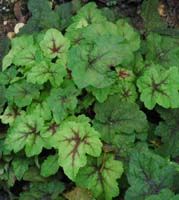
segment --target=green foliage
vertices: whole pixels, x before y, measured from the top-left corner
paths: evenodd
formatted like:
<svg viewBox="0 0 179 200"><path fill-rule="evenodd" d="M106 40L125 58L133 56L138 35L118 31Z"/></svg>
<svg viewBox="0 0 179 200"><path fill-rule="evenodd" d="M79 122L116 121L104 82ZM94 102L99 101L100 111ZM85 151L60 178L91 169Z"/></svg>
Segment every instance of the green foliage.
<svg viewBox="0 0 179 200"><path fill-rule="evenodd" d="M120 178L123 172L123 167L121 162L116 160L114 160L114 156L109 154L104 154L96 160L90 159L86 167L82 170L79 173L76 180L77 184L83 187L85 187L91 190L96 198L99 199L111 200L111 199L119 194L119 190L117 181L116 179Z"/></svg>
<svg viewBox="0 0 179 200"><path fill-rule="evenodd" d="M151 195L158 196L162 196L163 190L168 188L172 189L174 182L173 182L175 174L175 170L174 168L168 161L161 157L148 151L143 151L145 152L133 152L130 159L128 174L128 179L129 183L131 186L128 190L126 194L126 200L143 200L147 198L148 199L153 199L149 196ZM170 194L170 191L168 190L166 195Z"/></svg>
<svg viewBox="0 0 179 200"><path fill-rule="evenodd" d="M28 0L28 6L32 16L22 30L21 34L11 40L11 48L2 61L2 72L0 72L0 190L6 190L11 199L30 200L88 200L110 200L114 199L137 200L178 200L179 186L179 167L178 162L179 150L179 127L178 123L179 107L179 56L178 40L152 33L142 37L125 19L109 20L109 15L103 10L98 9L95 3L91 2L79 9L81 2L77 0L58 5L53 10L48 0ZM17 185L24 186L15 192Z"/></svg>
<svg viewBox="0 0 179 200"><path fill-rule="evenodd" d="M178 122L178 118L175 116L178 116L179 110L177 109L169 109L165 110L163 109L159 109L158 111L160 115L163 120L163 122L161 121L157 127L155 133L157 135L161 137L162 139L162 143L163 143L160 147L160 152L165 155L170 155L173 157L177 157L179 154L179 137Z"/></svg>
<svg viewBox="0 0 179 200"><path fill-rule="evenodd" d="M96 114L94 122L94 127L99 131L100 131L102 139L104 139L104 141L109 142L116 135L114 134L124 133L131 134L135 131L138 132L142 132L146 127L147 129L147 122L145 114L141 111L139 109L138 105L134 103L132 103L120 102L120 96L116 95L112 96L103 103L101 104L97 103L95 106L95 112Z"/></svg>
<svg viewBox="0 0 179 200"><path fill-rule="evenodd" d="M63 168L65 172L70 179L74 180L80 168L86 165L87 161L86 154L88 154L92 156L97 157L100 155L101 151L102 144L99 139L99 133L93 129L87 121L85 121L89 119L84 119L80 120L80 115L78 120L77 118L77 122L69 120L70 121L64 122L64 123L58 133L56 134L54 143L57 147L59 151L59 162L60 164ZM63 150L65 147L66 151L64 153Z"/></svg>
<svg viewBox="0 0 179 200"><path fill-rule="evenodd" d="M179 42L178 40L171 37L162 36L158 34L154 33L150 33L147 37L147 42L145 43L144 50L146 53L146 59L148 63L163 64L161 65L167 68L168 68L171 66L179 66L179 56L178 58L179 52Z"/></svg>
<svg viewBox="0 0 179 200"><path fill-rule="evenodd" d="M53 200L63 200L62 197L59 197L59 194L63 192L64 188L64 187L63 183L62 183L57 180L52 181L54 182L40 183L32 183L29 188L29 191L21 193L19 200L37 200L47 198Z"/></svg>
<svg viewBox="0 0 179 200"><path fill-rule="evenodd" d="M24 33L29 33L38 32L44 29L53 28L58 28L60 24L60 20L58 14L52 11L50 4L48 0L37 0L39 1L33 0L29 0L28 3L28 9L31 11L32 15L32 16L25 27L23 28L21 32Z"/></svg>
<svg viewBox="0 0 179 200"><path fill-rule="evenodd" d="M178 91L179 87L179 75L178 68L176 67L172 67L167 70L164 70L161 66L157 65L157 66L154 65L144 71L143 75L138 79L137 83L139 90L141 93L140 99L144 102L145 106L149 109L153 109L156 104L158 104L164 107L165 108L177 108L179 105L179 95Z"/></svg>

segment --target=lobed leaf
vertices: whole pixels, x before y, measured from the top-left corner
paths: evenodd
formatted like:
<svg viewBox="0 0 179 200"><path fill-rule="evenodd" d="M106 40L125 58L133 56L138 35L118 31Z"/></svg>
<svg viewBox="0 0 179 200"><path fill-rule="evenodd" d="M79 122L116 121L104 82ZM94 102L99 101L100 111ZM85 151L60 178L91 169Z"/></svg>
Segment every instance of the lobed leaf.
<svg viewBox="0 0 179 200"><path fill-rule="evenodd" d="M59 153L59 162L60 164L63 168L65 173L71 180L75 180L75 178L80 168L85 166L87 162L87 158L86 154L96 157L100 156L102 144L99 138L99 133L93 128L92 128L88 122L84 121L81 122L68 120L68 121L64 122L61 128L55 138L57 149L58 147Z"/></svg>

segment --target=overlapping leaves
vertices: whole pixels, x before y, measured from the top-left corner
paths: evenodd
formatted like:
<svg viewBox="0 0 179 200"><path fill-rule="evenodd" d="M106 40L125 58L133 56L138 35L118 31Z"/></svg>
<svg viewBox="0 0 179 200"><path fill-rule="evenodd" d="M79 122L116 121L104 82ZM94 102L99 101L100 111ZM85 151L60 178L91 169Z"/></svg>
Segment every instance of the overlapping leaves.
<svg viewBox="0 0 179 200"><path fill-rule="evenodd" d="M162 138L162 145L158 148L160 148L160 152L165 155L169 155L173 157L175 157L179 155L179 125L178 118L179 110L177 109L168 109L166 110L162 109L158 109L159 113L160 113L161 117L164 121L160 122L156 129L155 133Z"/></svg>
<svg viewBox="0 0 179 200"><path fill-rule="evenodd" d="M138 106L134 103L121 102L120 100L120 96L117 95L109 97L103 104L98 103L96 104L95 109L96 114L95 118L94 123L95 128L100 131L102 137L105 141L109 141L113 138L115 133L119 133L123 132L129 134L134 132L135 131L140 132L144 130L147 126L147 122L145 114L141 111L140 111Z"/></svg>
<svg viewBox="0 0 179 200"><path fill-rule="evenodd" d="M38 1L30 0L28 5L32 15L22 32L35 30L36 34L26 35L15 37L11 42L11 49L3 60L3 70L0 74L0 180L4 187L16 186L16 181L24 180L27 184L25 189L17 198L21 200L42 199L65 200L81 199L111 200L125 196L125 200L178 200L178 177L179 177L177 160L179 155L178 148L178 111L179 103L178 41L152 33L146 36L145 45L140 49L140 36L125 19L107 21L108 17L104 16L106 12L101 12L94 3L90 3L81 8L77 14L71 19L71 14L76 11L73 4L80 3L76 0L60 6L53 11L48 1ZM165 109L157 108L159 123L155 124L155 120L148 109L155 109L156 105L166 108L177 108L175 109ZM58 21L58 12L61 17L66 16L62 20ZM152 146L153 152L146 150ZM63 32L58 31L60 24ZM39 32L44 26L46 30ZM66 24L70 24L65 31ZM122 191L119 197L121 187Z"/></svg>
<svg viewBox="0 0 179 200"><path fill-rule="evenodd" d="M129 164L128 179L129 183L131 186L128 190L125 197L125 200L144 200L150 197L152 195L160 196L164 189L172 189L174 182L174 177L176 172L175 169L168 161L161 157L147 150L146 151L140 152L134 152L131 156L130 162Z"/></svg>

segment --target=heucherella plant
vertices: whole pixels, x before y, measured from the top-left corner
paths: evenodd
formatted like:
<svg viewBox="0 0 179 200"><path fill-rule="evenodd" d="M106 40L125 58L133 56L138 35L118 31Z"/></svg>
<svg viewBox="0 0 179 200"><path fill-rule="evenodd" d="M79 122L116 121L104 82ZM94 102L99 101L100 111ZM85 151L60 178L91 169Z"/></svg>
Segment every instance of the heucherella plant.
<svg viewBox="0 0 179 200"><path fill-rule="evenodd" d="M178 126L179 90L179 71L177 61L172 60L178 56L178 48L174 41L160 35L151 33L147 36L145 41L141 40L139 33L124 19L110 21L103 11L97 8L96 4L92 2L82 7L68 22L69 26L61 31L57 28L52 27L30 35L21 35L12 39L9 53L4 57L0 77L0 193L3 186L11 195L11 187L25 182L25 187L16 198L22 200L38 200L42 199L57 200L110 200L114 199L137 200L178 200L179 185L178 187L179 168L177 162L179 154L179 130ZM156 112L159 119L157 125L151 116L151 112ZM162 60L163 52L167 55L166 60ZM169 49L173 44L175 49ZM30 4L30 10L34 6ZM155 44L160 46L156 49Z"/></svg>

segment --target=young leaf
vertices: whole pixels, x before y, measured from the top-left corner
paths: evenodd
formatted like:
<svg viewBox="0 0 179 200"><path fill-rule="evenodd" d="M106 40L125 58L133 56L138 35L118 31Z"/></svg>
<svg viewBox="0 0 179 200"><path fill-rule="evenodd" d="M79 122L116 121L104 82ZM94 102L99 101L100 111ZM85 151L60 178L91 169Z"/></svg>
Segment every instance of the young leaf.
<svg viewBox="0 0 179 200"><path fill-rule="evenodd" d="M61 86L59 85L63 82L63 78L64 78L66 74L66 70L64 65L60 63L57 63L55 64L44 61L33 67L32 68L27 74L27 81L32 83L43 84L49 80L52 85L52 86L56 87L57 86Z"/></svg>
<svg viewBox="0 0 179 200"><path fill-rule="evenodd" d="M178 91L179 87L178 82L179 84L179 75L178 68L174 67L169 68L171 69L165 70L161 70L161 68L159 65L155 65L145 70L143 75L138 79L137 84L138 88L141 93L140 98L144 103L146 108L150 109L154 108L157 103L165 108L175 108L179 106L179 95Z"/></svg>
<svg viewBox="0 0 179 200"><path fill-rule="evenodd" d="M27 115L23 115L17 118L13 124L13 125L9 130L8 134L5 141L5 145L8 150L12 150L16 153L18 152L25 147L25 152L27 156L28 157L32 156L37 155L41 152L44 144L43 145L43 140L40 135L40 132L44 124L44 120L42 118L35 114Z"/></svg>
<svg viewBox="0 0 179 200"><path fill-rule="evenodd" d="M13 104L14 102L18 107L22 107L30 105L33 99L37 99L39 96L39 91L36 85L29 83L28 83L25 81L20 81L22 82L15 83L10 85L7 89L6 93L6 97L9 103Z"/></svg>
<svg viewBox="0 0 179 200"><path fill-rule="evenodd" d="M92 93L100 103L103 103L107 98L110 93L110 87L100 88L89 87L88 90L89 91L93 92Z"/></svg>
<svg viewBox="0 0 179 200"><path fill-rule="evenodd" d="M117 94L119 95L121 103L122 102L128 102L135 103L136 100L138 95L136 91L136 85L135 87L134 83L125 81L117 81L119 82L115 82L111 88L110 94L112 95Z"/></svg>
<svg viewBox="0 0 179 200"><path fill-rule="evenodd" d="M125 197L125 200L144 200L151 195L157 194L159 193L164 189L171 189L173 186L174 177L176 172L175 171L174 167L166 160L158 155L157 155L153 153L148 150L141 152L133 152L130 159L128 175L128 179L129 183L131 186L128 190Z"/></svg>
<svg viewBox="0 0 179 200"><path fill-rule="evenodd" d="M104 103L100 104L101 103L96 103L95 108L95 112L96 114L94 122L94 127L98 130L99 130L101 134L103 139L109 141L113 138L115 133L120 133L122 132L132 134L135 130L136 132L140 132L143 130L147 127L147 122L145 114L141 111L140 111L138 106L137 105L137 104L125 102L121 102L120 100L120 96L116 95L108 98Z"/></svg>
<svg viewBox="0 0 179 200"><path fill-rule="evenodd" d="M107 20L106 19L102 14L100 10L99 10L94 2L91 2L84 6L80 9L77 15L72 18L73 22L72 25L69 26L67 30L70 31L74 31L74 30L82 28L94 23L98 24L103 22Z"/></svg>
<svg viewBox="0 0 179 200"><path fill-rule="evenodd" d="M58 159L58 155L51 155L49 156L48 156L46 160L42 163L41 168L41 175L45 177L47 177L53 175L58 171L59 167Z"/></svg>
<svg viewBox="0 0 179 200"><path fill-rule="evenodd" d="M98 158L97 157L97 161L94 159L89 159L87 166L86 166L80 170L77 176L76 181L77 185L84 187L92 191L92 192L97 199L102 200L112 200L112 198L117 196L119 194L119 190L117 181L121 176L123 172L123 166L121 162L114 159L114 156L111 154L103 154L105 155Z"/></svg>
<svg viewBox="0 0 179 200"><path fill-rule="evenodd" d="M100 156L102 144L100 141L99 137L99 133L93 128L92 128L88 122L83 122L71 121L69 120L64 122L55 138L56 143L55 141L57 147L59 151L59 162L60 164L63 168L66 175L72 180L74 180L80 168L85 166L87 162L87 159L86 154L96 157Z"/></svg>
<svg viewBox="0 0 179 200"><path fill-rule="evenodd" d="M41 50L43 51L45 56L49 58L53 58L57 57L61 59L64 59L66 56L68 49L70 46L69 40L63 36L61 32L60 32L56 29L49 29L46 33L43 39L40 43Z"/></svg>

